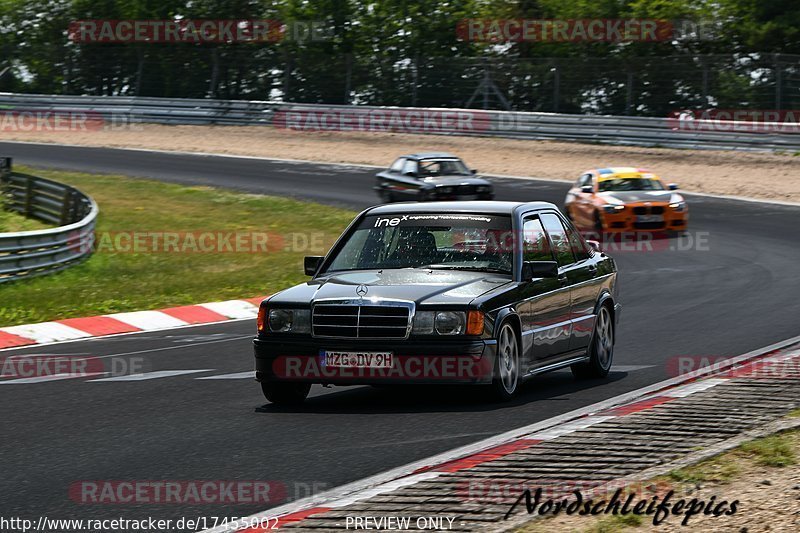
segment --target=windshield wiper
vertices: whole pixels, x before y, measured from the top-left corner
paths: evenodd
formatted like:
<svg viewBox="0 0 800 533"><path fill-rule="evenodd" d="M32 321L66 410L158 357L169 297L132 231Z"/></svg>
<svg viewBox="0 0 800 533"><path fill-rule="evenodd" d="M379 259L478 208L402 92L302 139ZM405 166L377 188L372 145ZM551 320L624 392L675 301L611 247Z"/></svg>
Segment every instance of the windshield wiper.
<svg viewBox="0 0 800 533"><path fill-rule="evenodd" d="M419 269L442 270L449 270L470 271L485 272L506 274L510 274L509 270L492 267L482 267L461 265L435 264L431 264L418 267L414 267Z"/></svg>

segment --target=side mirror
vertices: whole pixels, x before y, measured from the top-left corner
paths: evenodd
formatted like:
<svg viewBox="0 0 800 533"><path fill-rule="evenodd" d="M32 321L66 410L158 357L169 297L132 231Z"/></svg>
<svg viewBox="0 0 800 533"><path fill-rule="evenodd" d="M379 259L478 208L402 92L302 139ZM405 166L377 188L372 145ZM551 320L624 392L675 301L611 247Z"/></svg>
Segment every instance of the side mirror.
<svg viewBox="0 0 800 533"><path fill-rule="evenodd" d="M679 186L675 183L671 183L669 184L668 185L668 190L675 190L679 189Z"/></svg>
<svg viewBox="0 0 800 533"><path fill-rule="evenodd" d="M478 173L477 169L471 169L471 173L473 174L477 174Z"/></svg>
<svg viewBox="0 0 800 533"><path fill-rule="evenodd" d="M593 186L591 185L585 185L581 187L581 192L584 193L593 193L594 191Z"/></svg>
<svg viewBox="0 0 800 533"><path fill-rule="evenodd" d="M599 241L593 240L588 240L587 238L586 243L596 252L602 252L601 246Z"/></svg>
<svg viewBox="0 0 800 533"><path fill-rule="evenodd" d="M522 278L525 282L535 278L558 278L558 264L554 261L524 261L522 269Z"/></svg>
<svg viewBox="0 0 800 533"><path fill-rule="evenodd" d="M306 256L304 259L304 271L305 275L313 277L317 272L324 259L324 256Z"/></svg>

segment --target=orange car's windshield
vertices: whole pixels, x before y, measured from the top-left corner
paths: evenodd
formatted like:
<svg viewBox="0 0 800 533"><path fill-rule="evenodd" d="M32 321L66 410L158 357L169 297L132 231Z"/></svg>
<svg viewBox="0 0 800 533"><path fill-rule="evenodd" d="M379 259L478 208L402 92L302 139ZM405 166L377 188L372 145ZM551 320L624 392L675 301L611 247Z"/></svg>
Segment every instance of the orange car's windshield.
<svg viewBox="0 0 800 533"><path fill-rule="evenodd" d="M659 180L644 178L616 178L599 181L599 192L614 191L654 190L664 190L663 186Z"/></svg>

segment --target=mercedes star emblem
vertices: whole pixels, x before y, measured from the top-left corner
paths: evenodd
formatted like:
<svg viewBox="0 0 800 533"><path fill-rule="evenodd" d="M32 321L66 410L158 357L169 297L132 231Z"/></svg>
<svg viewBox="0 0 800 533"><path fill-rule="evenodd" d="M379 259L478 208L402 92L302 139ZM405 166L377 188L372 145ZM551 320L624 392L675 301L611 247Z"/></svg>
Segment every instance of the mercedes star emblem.
<svg viewBox="0 0 800 533"><path fill-rule="evenodd" d="M359 285L356 290L357 295L361 297L365 296L368 292L368 287L364 285Z"/></svg>

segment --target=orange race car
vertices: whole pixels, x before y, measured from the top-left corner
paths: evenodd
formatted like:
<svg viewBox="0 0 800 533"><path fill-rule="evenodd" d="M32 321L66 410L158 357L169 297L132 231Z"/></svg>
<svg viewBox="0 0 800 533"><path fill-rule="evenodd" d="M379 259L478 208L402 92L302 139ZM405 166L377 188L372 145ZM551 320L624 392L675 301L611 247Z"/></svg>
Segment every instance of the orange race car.
<svg viewBox="0 0 800 533"><path fill-rule="evenodd" d="M689 216L688 207L682 195L674 191L679 187L674 184L664 185L658 176L646 170L626 167L591 169L581 175L566 196L564 212L578 227L598 231L682 231L687 229Z"/></svg>

